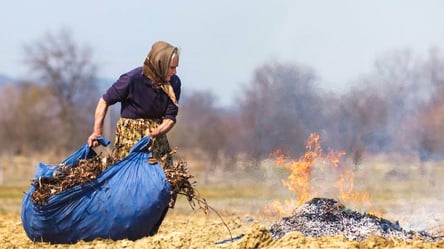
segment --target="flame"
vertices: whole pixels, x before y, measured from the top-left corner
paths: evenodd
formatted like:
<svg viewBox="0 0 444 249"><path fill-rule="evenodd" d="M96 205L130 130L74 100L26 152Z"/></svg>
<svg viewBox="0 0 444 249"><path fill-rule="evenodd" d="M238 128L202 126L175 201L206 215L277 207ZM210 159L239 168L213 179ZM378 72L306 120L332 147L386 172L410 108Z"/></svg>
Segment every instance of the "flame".
<svg viewBox="0 0 444 249"><path fill-rule="evenodd" d="M291 191L296 194L297 198L297 206L299 206L304 202L308 200L313 191L310 185L311 168L315 165L318 159L322 154L322 150L319 143L320 136L315 134L311 134L306 144L307 151L302 157L295 161L285 161L286 156L282 155L277 156L276 161L277 165L290 170L290 174L287 180L282 180L282 184L286 187ZM280 153L278 151L273 154Z"/></svg>
<svg viewBox="0 0 444 249"><path fill-rule="evenodd" d="M279 166L289 170L289 174L287 178L282 180L282 184L296 196L296 201L285 200L285 204L282 204L280 201L276 200L266 209L281 216L289 214L303 203L316 195L316 191L313 186L316 186L316 190L322 188L326 179L314 179L320 174L315 174L317 170L323 172L326 165L334 172L337 178L334 184L337 191L337 198L341 201L345 203L353 202L358 203L369 203L369 193L365 192L361 193L354 190L354 171L340 166L341 159L346 153L342 151L335 151L331 150L324 154L320 142L320 136L312 132L306 142L306 151L303 156L295 160L288 160L288 157L282 154L280 150L276 150L272 155L275 159L275 163ZM331 189L330 185L324 187Z"/></svg>
<svg viewBox="0 0 444 249"><path fill-rule="evenodd" d="M369 193L367 192L354 192L354 173L352 170L348 169L342 169L342 173L340 174L336 184L335 184L339 192L338 195L338 199L344 202L352 201L357 203L361 203L366 202L369 200Z"/></svg>

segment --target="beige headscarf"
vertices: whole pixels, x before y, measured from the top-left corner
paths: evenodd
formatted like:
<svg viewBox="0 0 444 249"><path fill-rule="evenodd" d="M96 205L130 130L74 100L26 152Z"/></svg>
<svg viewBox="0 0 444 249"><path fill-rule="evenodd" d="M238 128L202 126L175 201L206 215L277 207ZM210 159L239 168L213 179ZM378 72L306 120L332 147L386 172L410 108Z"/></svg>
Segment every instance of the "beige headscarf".
<svg viewBox="0 0 444 249"><path fill-rule="evenodd" d="M166 93L174 104L178 107L178 103L173 89L170 83L165 80L173 55L178 57L178 49L166 42L162 41L157 41L159 42L154 43L144 62L143 69L143 74L150 79Z"/></svg>

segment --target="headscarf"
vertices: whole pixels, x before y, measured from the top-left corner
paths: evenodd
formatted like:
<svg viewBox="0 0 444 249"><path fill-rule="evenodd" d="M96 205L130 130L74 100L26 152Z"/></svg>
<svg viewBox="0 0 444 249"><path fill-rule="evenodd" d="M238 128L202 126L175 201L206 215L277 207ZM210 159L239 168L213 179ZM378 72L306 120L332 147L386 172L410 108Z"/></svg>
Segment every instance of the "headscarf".
<svg viewBox="0 0 444 249"><path fill-rule="evenodd" d="M159 41L154 43L144 62L142 74L152 80L154 84L160 87L169 97L174 104L178 107L178 103L173 89L170 82L166 81L165 79L167 75L173 55L178 56L178 49L170 44L163 41Z"/></svg>

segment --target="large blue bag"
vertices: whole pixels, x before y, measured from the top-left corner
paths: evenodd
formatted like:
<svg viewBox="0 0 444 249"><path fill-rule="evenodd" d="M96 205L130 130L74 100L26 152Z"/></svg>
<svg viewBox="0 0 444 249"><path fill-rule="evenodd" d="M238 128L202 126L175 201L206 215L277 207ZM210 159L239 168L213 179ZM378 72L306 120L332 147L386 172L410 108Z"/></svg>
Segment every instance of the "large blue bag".
<svg viewBox="0 0 444 249"><path fill-rule="evenodd" d="M42 205L34 204L30 197L35 189L33 184L25 194L22 203L21 218L24 229L28 237L33 241L41 241L55 243L74 243L81 240L90 241L100 237L113 240L126 239L135 240L156 233L159 226L162 221L167 210L170 197L170 188L162 168L158 163L151 164L147 161L152 155L146 148L150 142L150 137L143 137L131 150L128 156L112 165L105 170L94 180L84 184L75 186L54 195L49 198L46 204ZM66 165L73 165L77 160L91 158L97 154L86 144L62 162ZM39 163L34 178L45 177L51 177L58 167Z"/></svg>

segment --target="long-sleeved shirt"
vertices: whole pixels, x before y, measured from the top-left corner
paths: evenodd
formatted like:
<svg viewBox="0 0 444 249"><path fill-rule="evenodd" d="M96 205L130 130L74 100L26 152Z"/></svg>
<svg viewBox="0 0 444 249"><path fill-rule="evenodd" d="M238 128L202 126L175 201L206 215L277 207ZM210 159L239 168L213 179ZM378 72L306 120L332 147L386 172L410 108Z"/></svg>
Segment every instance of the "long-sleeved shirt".
<svg viewBox="0 0 444 249"><path fill-rule="evenodd" d="M142 74L142 67L138 67L120 76L118 80L109 88L102 97L108 105L112 105L118 102L121 102L121 117L134 119L141 118L164 118L176 121L176 117L179 109L161 89L154 86L151 80ZM180 78L174 74L169 81L174 90L177 101L180 98L181 84Z"/></svg>

